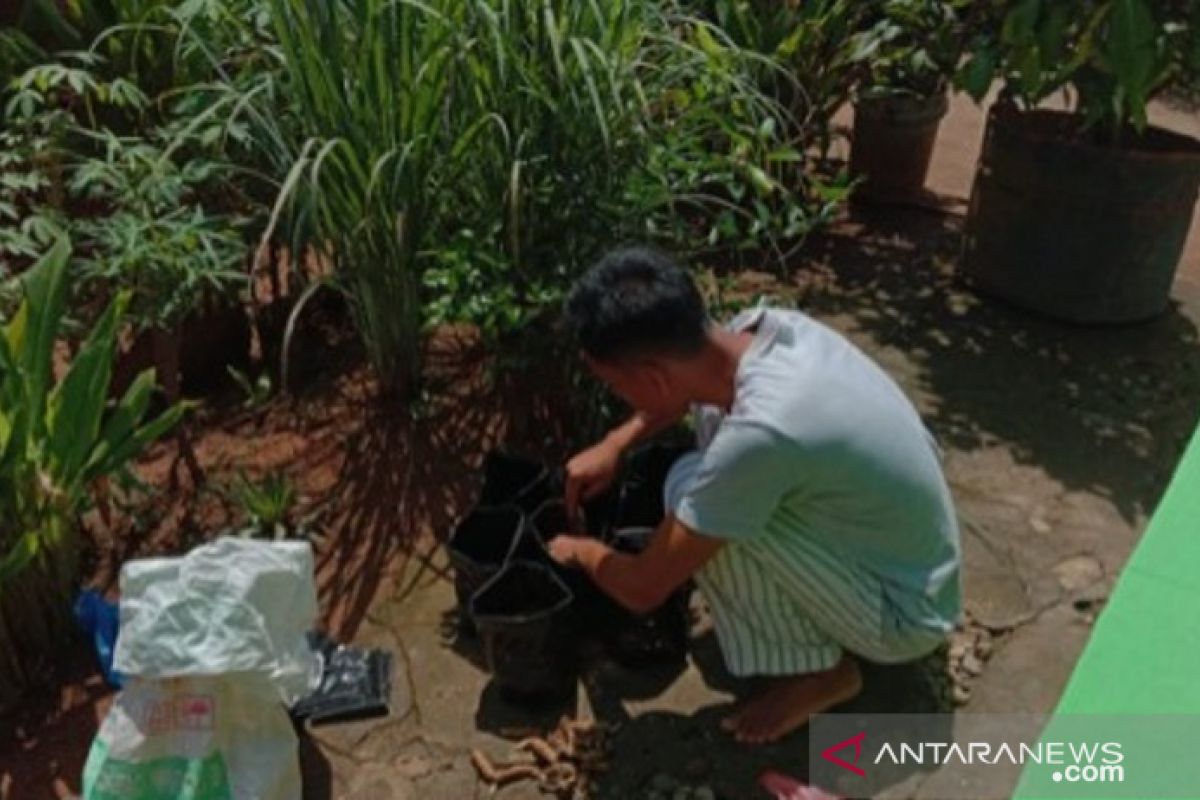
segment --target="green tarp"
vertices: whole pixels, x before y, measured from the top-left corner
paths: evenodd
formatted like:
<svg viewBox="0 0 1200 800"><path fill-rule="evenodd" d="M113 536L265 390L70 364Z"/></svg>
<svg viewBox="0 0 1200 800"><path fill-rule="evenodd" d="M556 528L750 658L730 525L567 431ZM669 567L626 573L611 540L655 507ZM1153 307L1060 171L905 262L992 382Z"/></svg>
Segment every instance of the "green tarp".
<svg viewBox="0 0 1200 800"><path fill-rule="evenodd" d="M1144 715L1200 715L1200 432L1196 433L1168 489L1102 613L1054 713L1058 715L1079 714ZM1015 797L1031 800L1029 769Z"/></svg>

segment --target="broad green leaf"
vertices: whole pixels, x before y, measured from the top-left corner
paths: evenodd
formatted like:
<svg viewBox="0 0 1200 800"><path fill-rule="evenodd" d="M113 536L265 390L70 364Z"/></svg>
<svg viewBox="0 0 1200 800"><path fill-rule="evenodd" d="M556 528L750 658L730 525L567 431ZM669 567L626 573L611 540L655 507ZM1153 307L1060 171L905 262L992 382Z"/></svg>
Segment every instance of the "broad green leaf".
<svg viewBox="0 0 1200 800"><path fill-rule="evenodd" d="M88 475L100 475L109 474L122 468L145 449L150 444L174 428L193 405L186 403L178 403L149 422L137 428L124 441L116 442L95 460L89 471Z"/></svg>
<svg viewBox="0 0 1200 800"><path fill-rule="evenodd" d="M47 415L49 446L48 455L53 475L61 485L75 487L80 469L96 440L107 399L117 335L117 327L130 298L129 292L122 292L108 307L84 342L65 376L50 394Z"/></svg>
<svg viewBox="0 0 1200 800"><path fill-rule="evenodd" d="M85 481L104 473L96 468L104 462L115 448L129 439L146 414L156 385L156 378L154 369L149 369L140 373L129 386L104 425L85 467Z"/></svg>
<svg viewBox="0 0 1200 800"><path fill-rule="evenodd" d="M981 49L973 55L963 66L957 76L957 82L960 87L977 102L982 102L990 89L995 76L996 60L994 52L989 49Z"/></svg>
<svg viewBox="0 0 1200 800"><path fill-rule="evenodd" d="M26 376L26 399L35 418L40 415L51 375L53 350L65 309L66 286L65 276L70 250L68 240L64 237L58 239L48 252L21 277L26 301L23 307L24 319L14 320L19 329L15 334L10 331L10 342L15 344L15 354Z"/></svg>
<svg viewBox="0 0 1200 800"><path fill-rule="evenodd" d="M1041 0L1021 0L1006 16L1002 24L1001 41L1006 47L1018 47L1027 45L1034 37L1038 19L1041 12L1042 5Z"/></svg>
<svg viewBox="0 0 1200 800"><path fill-rule="evenodd" d="M1157 28L1153 15L1143 0L1114 0L1105 45L1106 60L1124 94L1124 103L1131 121L1140 129L1146 123L1145 108L1153 81L1153 72L1157 59L1156 44Z"/></svg>

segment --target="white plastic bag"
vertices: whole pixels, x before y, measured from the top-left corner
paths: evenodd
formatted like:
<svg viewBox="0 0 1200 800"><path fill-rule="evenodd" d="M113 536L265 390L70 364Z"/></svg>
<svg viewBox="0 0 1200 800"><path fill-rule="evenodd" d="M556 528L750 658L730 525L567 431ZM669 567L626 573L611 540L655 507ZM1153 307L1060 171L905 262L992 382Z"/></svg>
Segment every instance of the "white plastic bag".
<svg viewBox="0 0 1200 800"><path fill-rule="evenodd" d="M321 664L304 637L314 623L317 609L311 549L307 543L221 538L180 558L148 559L127 563L121 573L120 631L113 665L128 679L95 739L84 771L84 800L293 800L301 796L297 741L284 706L313 689L319 680Z"/></svg>

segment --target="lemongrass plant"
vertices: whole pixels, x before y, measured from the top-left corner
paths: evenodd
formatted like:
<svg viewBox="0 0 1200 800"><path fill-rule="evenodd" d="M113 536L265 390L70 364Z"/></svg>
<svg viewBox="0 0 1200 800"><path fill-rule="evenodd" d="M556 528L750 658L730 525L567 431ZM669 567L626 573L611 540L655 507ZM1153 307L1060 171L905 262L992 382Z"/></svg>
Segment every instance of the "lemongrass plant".
<svg viewBox="0 0 1200 800"><path fill-rule="evenodd" d="M793 187L802 148L784 140L787 111L755 87L766 57L745 53L710 24L681 12L677 4L632 0L265 0L276 44L277 69L264 71L256 81L228 80L221 103L235 123L246 126L260 158L281 186L263 241L284 238L293 254L314 255L331 263L332 282L347 294L362 338L385 393L411 401L419 388L422 325L446 318L484 316L496 330L521 328L531 315L554 304L574 273L617 239L658 234L677 247L716 242L714 225L743 220L739 233L763 242L778 233L802 235L795 212L804 196Z"/></svg>

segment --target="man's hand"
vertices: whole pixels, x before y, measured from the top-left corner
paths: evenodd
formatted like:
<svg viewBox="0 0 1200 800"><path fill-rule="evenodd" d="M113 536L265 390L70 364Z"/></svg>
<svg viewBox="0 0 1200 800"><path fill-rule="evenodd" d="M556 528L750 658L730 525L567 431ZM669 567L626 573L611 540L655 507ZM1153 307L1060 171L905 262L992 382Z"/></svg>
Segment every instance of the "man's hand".
<svg viewBox="0 0 1200 800"><path fill-rule="evenodd" d="M563 534L552 538L548 545L548 550L552 558L561 565L573 568L584 568L588 561L596 561L599 554L593 552L597 546L602 546L599 541L585 537Z"/></svg>
<svg viewBox="0 0 1200 800"><path fill-rule="evenodd" d="M565 471L566 475L565 499L569 518L575 520L580 502L591 498L607 489L615 480L619 471L622 448L607 439L576 455L567 462Z"/></svg>
<svg viewBox="0 0 1200 800"><path fill-rule="evenodd" d="M664 520L646 550L637 555L617 552L598 540L580 536L560 535L550 541L548 547L551 556L560 564L584 570L601 589L623 606L637 614L648 613L662 604L670 594L710 560L724 544L722 539L693 533L672 515Z"/></svg>

